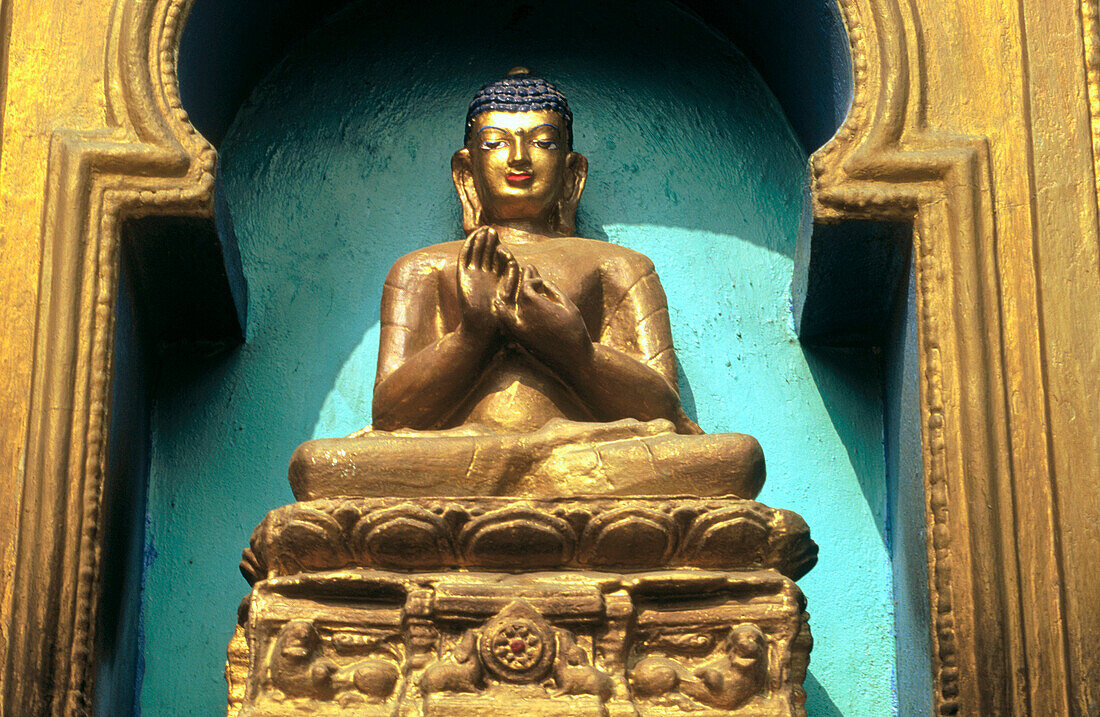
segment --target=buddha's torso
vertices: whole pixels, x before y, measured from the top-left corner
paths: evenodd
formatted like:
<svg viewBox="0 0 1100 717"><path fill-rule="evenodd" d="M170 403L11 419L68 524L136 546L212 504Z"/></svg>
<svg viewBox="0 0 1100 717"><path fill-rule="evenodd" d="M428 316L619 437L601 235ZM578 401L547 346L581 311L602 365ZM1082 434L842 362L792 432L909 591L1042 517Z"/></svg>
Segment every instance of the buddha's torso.
<svg viewBox="0 0 1100 717"><path fill-rule="evenodd" d="M444 428L476 423L500 432L529 432L539 428L552 418L586 421L595 419L573 392L539 361L514 343L506 343L495 353L467 398L439 427ZM594 341L600 341L610 311L650 263L639 253L605 242L575 237L562 237L505 244L521 266L534 266L542 278L552 283L577 306ZM457 263L462 241L456 241L424 248L404 258L420 264L421 291L429 273L438 293L438 315L432 327L423 326L420 330L441 335L456 329L460 319L457 286ZM439 337L434 335L422 337L418 343L427 343Z"/></svg>

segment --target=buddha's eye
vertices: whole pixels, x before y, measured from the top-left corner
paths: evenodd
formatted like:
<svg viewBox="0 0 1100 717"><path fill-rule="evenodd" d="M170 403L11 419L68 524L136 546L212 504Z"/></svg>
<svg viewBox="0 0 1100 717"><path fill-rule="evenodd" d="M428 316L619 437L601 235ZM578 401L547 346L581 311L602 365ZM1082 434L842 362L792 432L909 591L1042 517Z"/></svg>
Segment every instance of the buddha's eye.
<svg viewBox="0 0 1100 717"><path fill-rule="evenodd" d="M558 145L556 141L550 140L534 140L533 145L539 148L548 150L557 149Z"/></svg>
<svg viewBox="0 0 1100 717"><path fill-rule="evenodd" d="M507 141L498 139L496 140L486 140L482 141L480 147L486 150L495 150L507 146Z"/></svg>

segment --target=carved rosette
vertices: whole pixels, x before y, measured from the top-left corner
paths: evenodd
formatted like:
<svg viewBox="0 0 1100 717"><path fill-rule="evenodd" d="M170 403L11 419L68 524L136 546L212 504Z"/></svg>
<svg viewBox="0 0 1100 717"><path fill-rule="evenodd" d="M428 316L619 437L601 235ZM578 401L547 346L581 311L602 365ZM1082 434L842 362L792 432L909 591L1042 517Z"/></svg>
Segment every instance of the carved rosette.
<svg viewBox="0 0 1100 717"><path fill-rule="evenodd" d="M523 683L536 682L546 677L553 663L555 655L555 636L552 629L536 611L524 602L515 602L489 621L482 629L479 639L479 655L483 664L495 675L506 682Z"/></svg>

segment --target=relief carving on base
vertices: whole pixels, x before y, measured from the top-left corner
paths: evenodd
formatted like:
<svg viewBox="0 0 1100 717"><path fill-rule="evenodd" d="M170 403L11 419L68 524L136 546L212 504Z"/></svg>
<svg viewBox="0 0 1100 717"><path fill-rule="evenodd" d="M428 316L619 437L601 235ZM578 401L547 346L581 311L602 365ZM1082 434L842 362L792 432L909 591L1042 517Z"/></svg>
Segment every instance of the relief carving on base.
<svg viewBox="0 0 1100 717"><path fill-rule="evenodd" d="M309 713L321 706L329 705L338 709L385 703L393 696L403 679L401 650L396 646L397 635L355 630L327 625L321 620L297 618L286 622L275 634L257 684L247 686L245 694L262 696L248 701L257 705L258 711L241 714L286 714Z"/></svg>
<svg viewBox="0 0 1100 717"><path fill-rule="evenodd" d="M674 704L688 710L695 710L704 705L732 711L762 692L765 686L767 647L764 633L752 623L743 623L733 627L722 641L719 652L721 656L693 668L690 663L659 655L648 655L637 662L629 675L634 695L639 698L647 698ZM714 645L713 635L690 635L687 640L677 641L669 646L692 648L684 651L690 655L698 645Z"/></svg>
<svg viewBox="0 0 1100 717"><path fill-rule="evenodd" d="M644 573L553 572L512 575L497 573L394 573L363 568L269 578L255 585L243 629L251 670L228 670L232 693L245 695L229 714L247 716L344 713L413 716L479 714L507 709L537 714L648 715L804 715L801 685L810 648L803 598L794 582L773 570L731 572L695 570L666 570Z"/></svg>

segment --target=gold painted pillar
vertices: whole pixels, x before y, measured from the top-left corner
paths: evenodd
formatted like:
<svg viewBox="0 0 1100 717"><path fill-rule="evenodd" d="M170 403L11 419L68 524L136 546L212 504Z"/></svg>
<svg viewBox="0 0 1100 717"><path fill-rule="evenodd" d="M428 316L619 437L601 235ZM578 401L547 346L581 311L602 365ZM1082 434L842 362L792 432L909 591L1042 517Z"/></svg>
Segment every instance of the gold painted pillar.
<svg viewBox="0 0 1100 717"><path fill-rule="evenodd" d="M979 240L994 283L989 310L1000 312L999 327L990 322L985 335L969 338L989 346L990 362L961 378L962 393L1004 394L1003 425L989 426L996 437L996 477L975 484L965 497L975 533L958 548L972 551L969 563L978 584L1001 582L1003 614L984 614L981 603L976 604L974 629L1005 631L1005 660L975 650L974 693L986 689L999 710L1024 714L1088 714L1100 706L1100 665L1091 646L1100 632L1100 489L1100 239L1097 228L1097 145L1092 123L1098 115L1096 3L1040 0L920 0L914 3L913 44L926 70L925 122L938 130L985 138L988 148L989 195L994 225ZM955 312L978 311L969 298L979 291L960 296Z"/></svg>
<svg viewBox="0 0 1100 717"><path fill-rule="evenodd" d="M0 665L8 664L8 645L21 626L12 624L17 533L24 492L35 493L44 489L40 474L27 467L27 446L32 394L42 395L41 380L32 390L36 318L42 295L39 288L43 245L46 175L52 135L56 128L91 129L105 127L104 66L111 1L76 3L66 0L0 0L0 218L0 396L0 615ZM12 679L31 685L26 706L44 709L50 666L42 666L44 673L15 672L10 678L0 668L0 694L12 689ZM50 639L60 649L69 636L56 633ZM60 571L61 566L55 562L39 566L43 572ZM66 404L53 407L58 413L71 409Z"/></svg>
<svg viewBox="0 0 1100 717"><path fill-rule="evenodd" d="M851 114L835 140L815 154L815 209L819 220L886 217L914 221L929 575L931 591L935 703L942 714L1091 714L1100 700L1100 665L1087 646L1100 631L1100 579L1094 555L1100 542L1100 384L1094 379L1100 368L1100 258L1097 225L1096 118L1097 34L1095 3L1035 0L850 0L842 3L853 47L856 95Z"/></svg>

